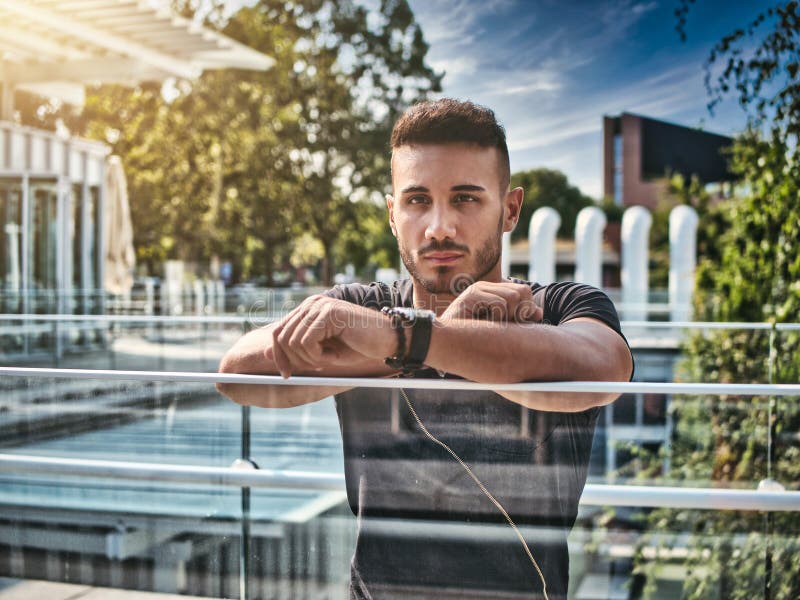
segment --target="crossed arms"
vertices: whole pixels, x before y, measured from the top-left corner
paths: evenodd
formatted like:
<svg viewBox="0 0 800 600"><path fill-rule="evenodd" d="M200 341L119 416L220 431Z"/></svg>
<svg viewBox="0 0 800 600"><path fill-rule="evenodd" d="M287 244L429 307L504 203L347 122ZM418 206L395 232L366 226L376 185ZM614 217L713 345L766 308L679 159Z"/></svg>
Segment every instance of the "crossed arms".
<svg viewBox="0 0 800 600"><path fill-rule="evenodd" d="M582 380L591 381L628 381L632 367L630 351L621 336L602 322L591 318L576 318L556 326L539 324L542 309L534 305L529 286L521 284L477 282L458 296L440 316L433 329L426 365L473 381L485 383L512 383L530 381ZM337 377L386 377L398 373L384 364L384 358L397 352L397 338L388 317L375 310L323 296L312 296L280 321L247 334L223 357L219 372ZM237 403L266 407L287 407L307 403L348 389L344 387L273 386L242 384L218 384L218 389ZM574 394L527 392L497 392L516 403L539 410L578 411L612 402L619 394Z"/></svg>

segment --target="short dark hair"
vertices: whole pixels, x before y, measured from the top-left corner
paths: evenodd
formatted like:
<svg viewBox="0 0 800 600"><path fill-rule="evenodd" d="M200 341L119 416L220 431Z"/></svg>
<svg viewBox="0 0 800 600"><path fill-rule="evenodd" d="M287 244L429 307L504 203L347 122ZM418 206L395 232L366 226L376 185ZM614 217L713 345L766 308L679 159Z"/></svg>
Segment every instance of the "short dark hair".
<svg viewBox="0 0 800 600"><path fill-rule="evenodd" d="M484 147L493 147L498 150L499 158L501 193L507 189L510 179L510 163L505 131L492 110L468 101L460 101L448 98L422 102L411 106L403 113L394 126L391 137L391 146L393 150L401 146L420 144L471 143Z"/></svg>

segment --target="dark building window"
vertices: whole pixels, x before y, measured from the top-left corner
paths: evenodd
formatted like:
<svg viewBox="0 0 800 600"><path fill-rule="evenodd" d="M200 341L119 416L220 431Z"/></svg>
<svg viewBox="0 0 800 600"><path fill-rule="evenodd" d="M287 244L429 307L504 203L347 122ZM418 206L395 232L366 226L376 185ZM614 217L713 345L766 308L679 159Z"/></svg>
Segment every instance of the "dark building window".
<svg viewBox="0 0 800 600"><path fill-rule="evenodd" d="M614 203L618 206L623 206L623 148L622 135L618 132L614 137L614 175L613 173L614 180L613 184L614 194Z"/></svg>
<svg viewBox="0 0 800 600"><path fill-rule="evenodd" d="M613 404L613 424L636 424L636 394L624 394Z"/></svg>
<svg viewBox="0 0 800 600"><path fill-rule="evenodd" d="M702 182L717 182L731 180L724 149L732 144L732 139L724 136L641 117L641 126L642 180L662 178L669 173L680 173L685 176L697 175Z"/></svg>

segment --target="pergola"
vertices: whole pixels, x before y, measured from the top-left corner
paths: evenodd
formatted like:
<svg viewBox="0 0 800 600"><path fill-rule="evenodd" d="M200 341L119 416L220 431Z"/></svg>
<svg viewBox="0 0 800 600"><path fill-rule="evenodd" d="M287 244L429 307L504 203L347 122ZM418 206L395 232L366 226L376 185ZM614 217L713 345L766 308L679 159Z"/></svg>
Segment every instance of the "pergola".
<svg viewBox="0 0 800 600"><path fill-rule="evenodd" d="M207 69L230 69L267 70L275 60L228 37L173 14L163 0L91 0L0 0L0 249L0 312L22 313L95 314L104 312L106 293L122 294L132 283L132 240L121 164L107 158L111 149L101 142L68 136L66 131L46 131L14 123L14 90L23 90L78 106L85 102L85 84L105 83L133 85L139 82L195 78ZM56 354L74 339L94 341L95 328L77 338L72 330L51 335L28 329L13 332L11 351L26 355L54 341Z"/></svg>
<svg viewBox="0 0 800 600"><path fill-rule="evenodd" d="M145 0L0 0L0 80L3 84L0 119L11 120L13 113L13 90L22 89L81 106L84 98L84 84L105 82L132 83L148 80L160 81L171 77L194 78L207 69L230 68L265 70L275 63L272 58L184 18L178 17L166 8Z"/></svg>

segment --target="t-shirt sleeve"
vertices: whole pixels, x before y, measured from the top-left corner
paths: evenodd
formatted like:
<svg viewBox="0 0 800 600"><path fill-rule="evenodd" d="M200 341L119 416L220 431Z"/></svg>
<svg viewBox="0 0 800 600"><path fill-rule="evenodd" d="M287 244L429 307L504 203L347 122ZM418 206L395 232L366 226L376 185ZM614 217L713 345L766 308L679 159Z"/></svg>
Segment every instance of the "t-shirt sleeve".
<svg viewBox="0 0 800 600"><path fill-rule="evenodd" d="M604 323L621 335L621 328L619 319L613 303L604 292L589 285L569 282L560 282L546 286L543 291L544 296L543 307L543 322L547 324L558 325L579 317L587 317L596 319Z"/></svg>
<svg viewBox="0 0 800 600"><path fill-rule="evenodd" d="M600 290L589 285L569 282L560 282L546 286L540 293L544 295L543 308L543 323L553 325L559 325L576 318L587 317L599 320L618 333L623 339L630 350L628 342L621 330L621 326L617 312L613 303L607 295ZM630 378L633 379L633 367Z"/></svg>
<svg viewBox="0 0 800 600"><path fill-rule="evenodd" d="M356 283L351 284L340 284L322 293L322 295L341 300L369 308L379 310L384 306L388 306L392 303L386 298L384 292L381 288L380 284L375 283L368 285Z"/></svg>

